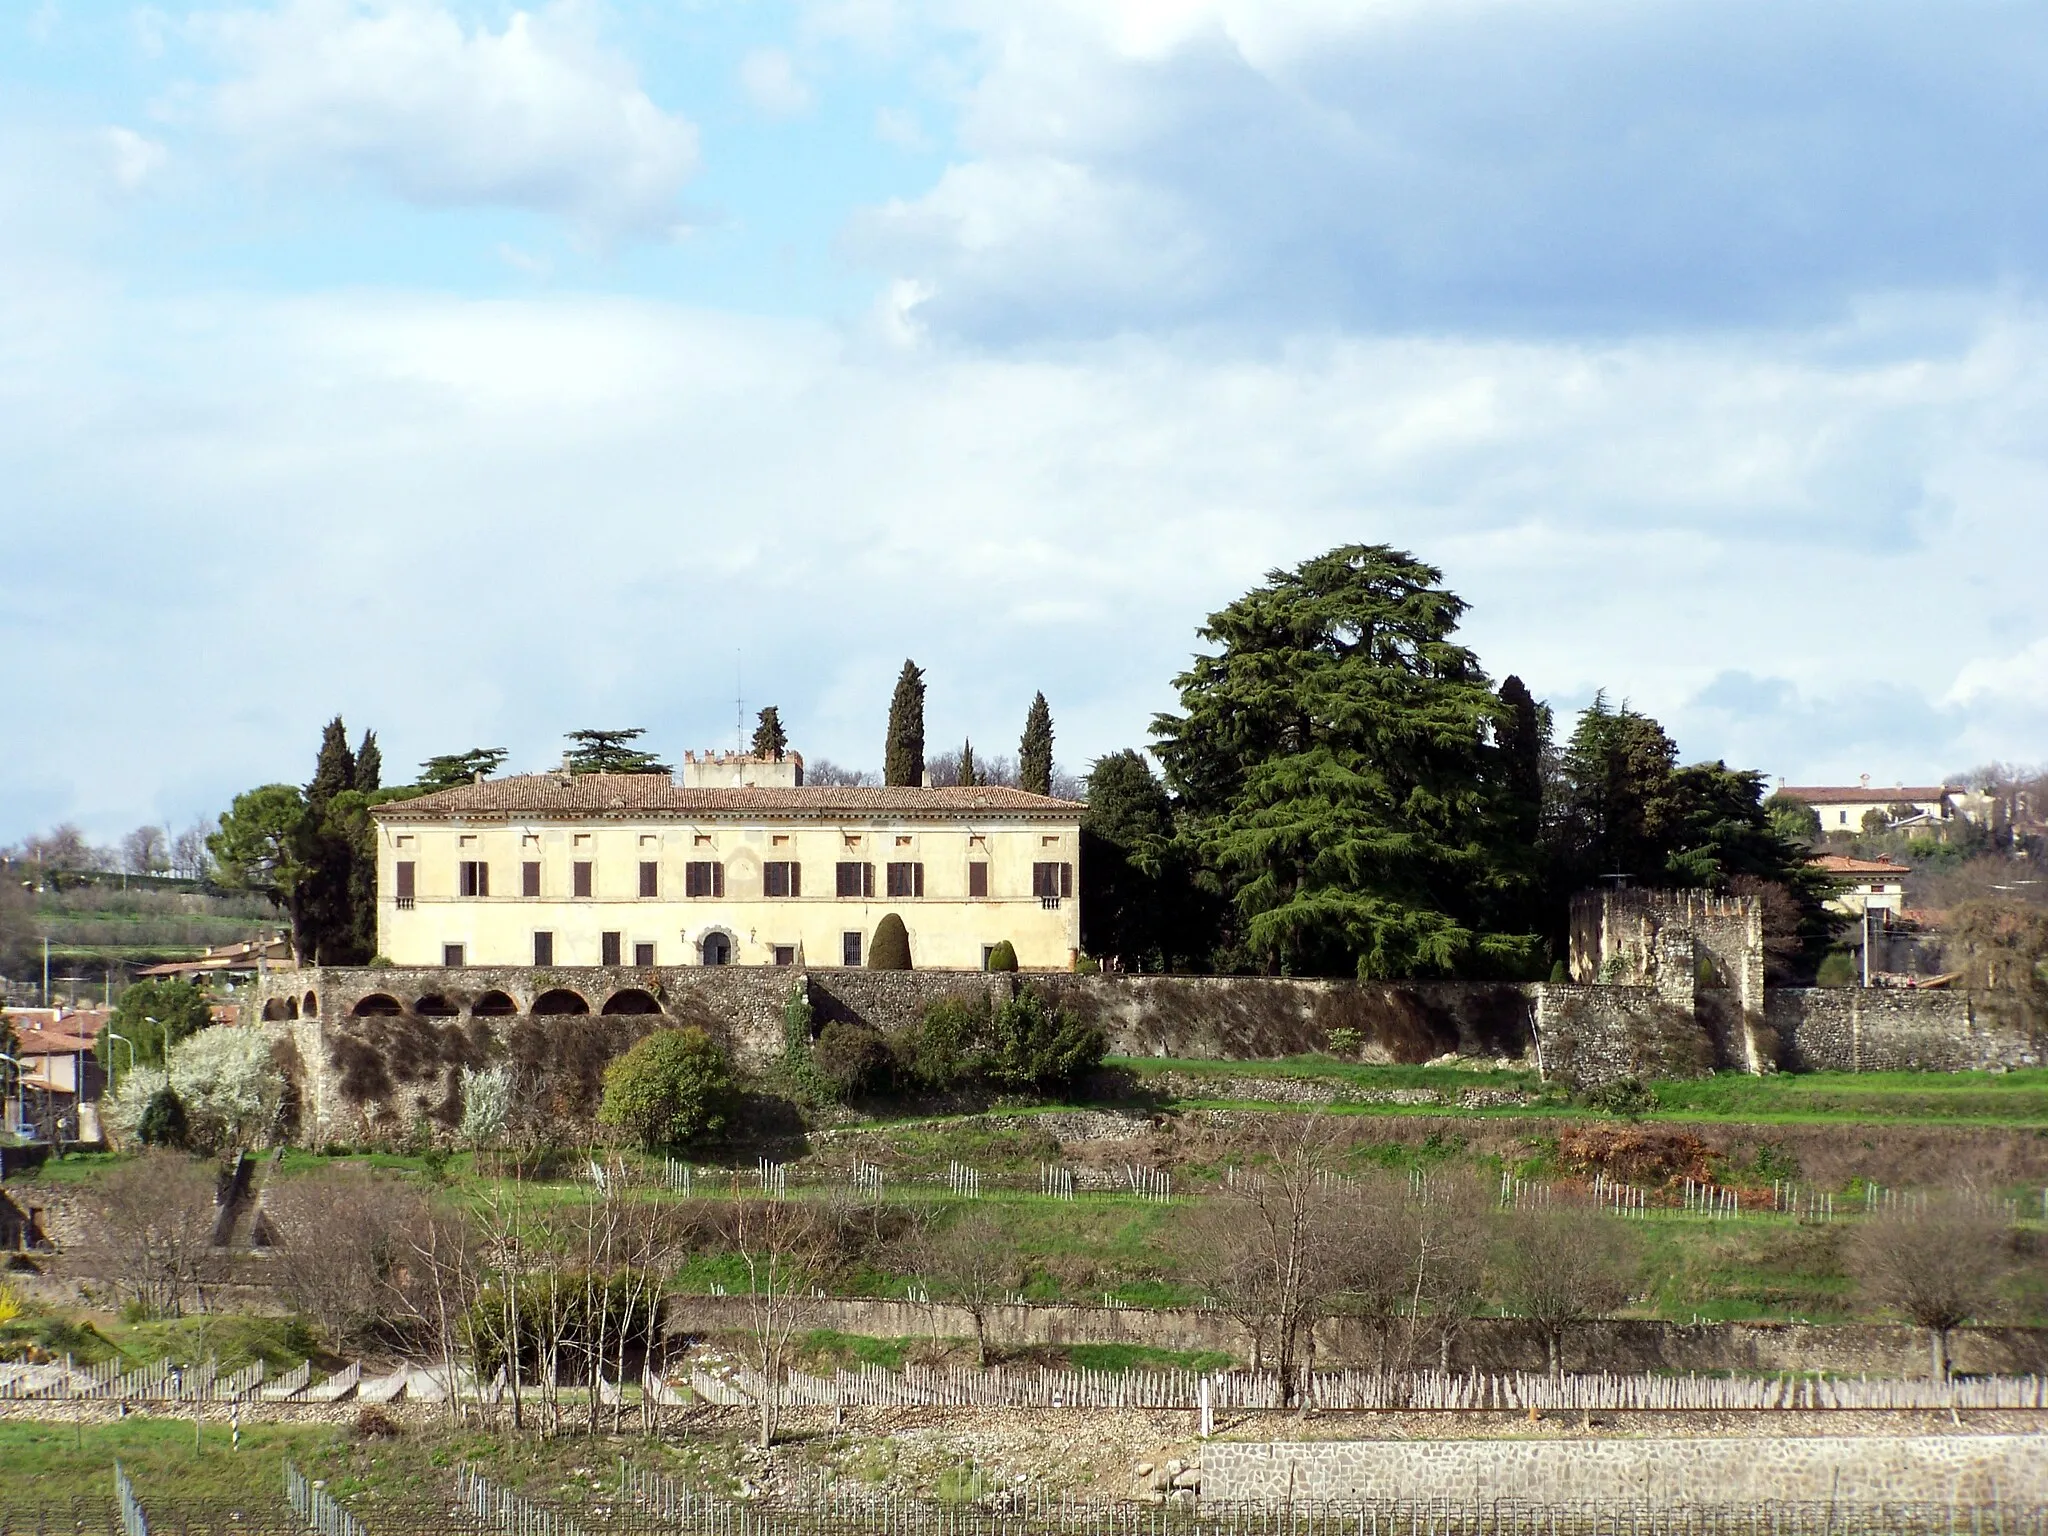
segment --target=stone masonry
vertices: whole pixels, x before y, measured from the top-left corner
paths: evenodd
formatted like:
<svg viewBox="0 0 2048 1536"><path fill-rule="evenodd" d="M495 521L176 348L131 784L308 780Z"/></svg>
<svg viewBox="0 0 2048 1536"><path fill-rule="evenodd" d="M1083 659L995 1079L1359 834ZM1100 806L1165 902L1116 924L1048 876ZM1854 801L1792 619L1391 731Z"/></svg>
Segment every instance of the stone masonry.
<svg viewBox="0 0 2048 1536"><path fill-rule="evenodd" d="M2048 1438L2029 1435L1922 1435L1887 1437L1783 1437L1746 1439L1401 1441L1278 1443L1211 1442L1203 1451L1203 1496L1209 1500L1282 1501L1446 1500L1468 1505L1495 1501L1737 1507L1783 1502L1858 1504L1919 1502L1975 1508L2031 1506L2048 1500Z"/></svg>

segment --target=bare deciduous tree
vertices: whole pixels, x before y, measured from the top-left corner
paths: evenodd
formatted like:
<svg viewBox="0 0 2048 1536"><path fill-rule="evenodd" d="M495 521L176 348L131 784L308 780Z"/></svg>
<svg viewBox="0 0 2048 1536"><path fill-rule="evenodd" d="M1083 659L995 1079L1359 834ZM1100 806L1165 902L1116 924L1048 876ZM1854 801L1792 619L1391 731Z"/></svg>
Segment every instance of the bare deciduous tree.
<svg viewBox="0 0 2048 1536"><path fill-rule="evenodd" d="M922 1233L913 1250L916 1273L939 1298L951 1302L968 1312L975 1334L978 1362L985 1367L988 1361L986 1323L991 1310L1004 1302L1019 1286L1019 1254L1010 1234L985 1212L969 1211Z"/></svg>
<svg viewBox="0 0 2048 1536"><path fill-rule="evenodd" d="M143 825L126 835L121 844L122 869L131 874L155 874L169 868L169 845L165 828L153 825Z"/></svg>
<svg viewBox="0 0 2048 1536"><path fill-rule="evenodd" d="M215 1177L208 1165L175 1152L157 1151L113 1169L98 1181L99 1220L92 1248L100 1270L125 1297L151 1318L180 1315L189 1297L203 1294L215 1216Z"/></svg>
<svg viewBox="0 0 2048 1536"><path fill-rule="evenodd" d="M357 1168L337 1167L270 1182L263 1190L263 1211L272 1238L271 1271L285 1300L317 1325L333 1348L347 1348L378 1339L392 1341L394 1320L412 1314L414 1305L405 1296L415 1238L426 1213L420 1193L394 1178Z"/></svg>
<svg viewBox="0 0 2048 1536"><path fill-rule="evenodd" d="M770 1448L779 1422L783 1376L796 1335L810 1326L817 1312L811 1299L826 1266L830 1235L816 1213L806 1203L785 1199L736 1202L733 1238L747 1275L747 1287L741 1298L750 1366L758 1373L760 1444Z"/></svg>
<svg viewBox="0 0 2048 1536"><path fill-rule="evenodd" d="M1418 1313L1426 1310L1428 1329L1435 1337L1438 1370L1449 1371L1452 1347L1483 1298L1493 1193L1487 1183L1469 1174L1434 1175L1424 1187L1412 1213Z"/></svg>
<svg viewBox="0 0 2048 1536"><path fill-rule="evenodd" d="M1615 1309L1629 1298L1641 1266L1633 1237L1619 1221L1579 1207L1561 1206L1520 1213L1513 1219L1498 1259L1500 1286L1509 1303L1544 1330L1549 1370L1561 1373L1563 1339L1570 1328Z"/></svg>
<svg viewBox="0 0 2048 1536"><path fill-rule="evenodd" d="M2010 1234L2005 1222L1968 1192L1958 1192L1930 1209L1883 1215L1869 1222L1850 1244L1848 1257L1859 1286L1869 1298L1895 1308L1929 1332L1932 1375L1938 1380L1948 1377L1948 1335L1955 1327L1991 1312L1996 1306L1999 1284L2010 1264Z"/></svg>

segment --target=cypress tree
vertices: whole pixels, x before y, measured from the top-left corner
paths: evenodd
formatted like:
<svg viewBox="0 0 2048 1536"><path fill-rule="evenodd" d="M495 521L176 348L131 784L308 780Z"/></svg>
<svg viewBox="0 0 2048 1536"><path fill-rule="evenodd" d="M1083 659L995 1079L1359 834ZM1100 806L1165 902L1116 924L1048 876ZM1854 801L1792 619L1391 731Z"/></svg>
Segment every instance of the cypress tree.
<svg viewBox="0 0 2048 1536"><path fill-rule="evenodd" d="M970 739L964 742L960 758L958 774L958 784L963 787L973 787L979 783Z"/></svg>
<svg viewBox="0 0 2048 1536"><path fill-rule="evenodd" d="M884 783L891 786L916 786L922 784L925 770L924 685L923 673L912 660L906 659L890 705L885 753Z"/></svg>
<svg viewBox="0 0 2048 1536"><path fill-rule="evenodd" d="M381 753L374 730L366 730L354 759L353 788L364 793L373 793L381 789Z"/></svg>
<svg viewBox="0 0 2048 1536"><path fill-rule="evenodd" d="M786 733L780 721L777 706L767 706L759 712L756 729L752 742L752 752L756 757L778 762L782 761L786 753L788 741Z"/></svg>
<svg viewBox="0 0 2048 1536"><path fill-rule="evenodd" d="M337 714L325 727L313 777L306 790L307 802L310 808L323 811L335 796L356 786L356 758L349 748L343 718Z"/></svg>
<svg viewBox="0 0 2048 1536"><path fill-rule="evenodd" d="M884 915L878 924L869 946L867 968L877 970L912 970L911 952L906 927L898 914L892 912Z"/></svg>
<svg viewBox="0 0 2048 1536"><path fill-rule="evenodd" d="M1020 747L1018 764L1021 787L1027 792L1040 795L1050 795L1053 764L1053 726L1048 704L1041 690L1036 694L1028 712Z"/></svg>
<svg viewBox="0 0 2048 1536"><path fill-rule="evenodd" d="M1525 844L1533 844L1540 826L1542 803L1543 755L1549 739L1549 712L1536 702L1519 676L1509 675L1503 682L1498 693L1504 712L1496 727L1496 742L1502 757L1502 776L1516 833Z"/></svg>
<svg viewBox="0 0 2048 1536"><path fill-rule="evenodd" d="M306 813L302 823L304 843L297 945L301 961L317 964L345 964L356 926L350 901L355 853L353 842L333 814L337 799L355 790L356 756L349 748L344 721L338 714L325 727L314 773L304 792Z"/></svg>

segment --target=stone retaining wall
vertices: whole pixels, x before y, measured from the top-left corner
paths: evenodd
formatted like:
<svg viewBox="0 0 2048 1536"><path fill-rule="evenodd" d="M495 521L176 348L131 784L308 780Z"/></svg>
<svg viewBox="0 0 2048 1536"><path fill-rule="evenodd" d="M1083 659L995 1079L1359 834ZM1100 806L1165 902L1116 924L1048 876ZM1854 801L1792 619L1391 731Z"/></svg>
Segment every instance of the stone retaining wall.
<svg viewBox="0 0 2048 1536"><path fill-rule="evenodd" d="M1544 1441L1539 1440L1271 1443L1210 1442L1202 1452L1203 1497L1214 1500L1450 1500L1464 1505L1496 1501L1626 1503L1653 1506L1754 1506L1783 1501L1854 1504L1897 1502L2022 1507L2048 1500L2048 1438L2027 1435L1923 1436Z"/></svg>
<svg viewBox="0 0 2048 1536"><path fill-rule="evenodd" d="M1890 1071L1950 1071L2037 1066L2045 1059L2041 1043L1999 998L1969 991L1846 987L1821 989L1773 989L1767 996L1765 1020L1779 1038L1782 1064L1793 1070L1863 1072Z"/></svg>

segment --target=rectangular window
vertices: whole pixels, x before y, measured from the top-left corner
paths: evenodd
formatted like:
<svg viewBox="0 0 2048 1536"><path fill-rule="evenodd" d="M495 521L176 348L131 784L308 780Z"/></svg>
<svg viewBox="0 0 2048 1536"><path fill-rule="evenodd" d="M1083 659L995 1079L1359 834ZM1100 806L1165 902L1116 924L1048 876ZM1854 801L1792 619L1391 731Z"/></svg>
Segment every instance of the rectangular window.
<svg viewBox="0 0 2048 1536"><path fill-rule="evenodd" d="M554 937L552 932L538 931L533 934L533 964L537 967L551 967L554 963Z"/></svg>
<svg viewBox="0 0 2048 1536"><path fill-rule="evenodd" d="M537 861L524 861L522 865L522 896L528 898L538 898L541 893L541 864Z"/></svg>
<svg viewBox="0 0 2048 1536"><path fill-rule="evenodd" d="M764 866L764 896L771 898L797 898L801 896L801 864L791 861L769 861Z"/></svg>
<svg viewBox="0 0 2048 1536"><path fill-rule="evenodd" d="M572 890L574 896L580 898L590 898L593 892L593 864L588 861L575 861L572 866L573 881Z"/></svg>
<svg viewBox="0 0 2048 1536"><path fill-rule="evenodd" d="M779 967L792 967L795 962L795 945L778 945L773 947L774 964Z"/></svg>
<svg viewBox="0 0 2048 1536"><path fill-rule="evenodd" d="M871 863L839 862L836 867L836 892L839 897L872 898L875 892L874 867Z"/></svg>
<svg viewBox="0 0 2048 1536"><path fill-rule="evenodd" d="M416 892L415 873L417 865L409 860L396 863L394 870L395 880L395 895L397 903L401 908L409 908L414 904Z"/></svg>
<svg viewBox="0 0 2048 1536"><path fill-rule="evenodd" d="M653 898L659 895L659 869L657 861L641 861L639 865L639 893L642 898Z"/></svg>
<svg viewBox="0 0 2048 1536"><path fill-rule="evenodd" d="M842 963L848 967L859 967L862 962L862 953L863 937L859 931L843 932L842 943Z"/></svg>
<svg viewBox="0 0 2048 1536"><path fill-rule="evenodd" d="M724 873L722 863L695 860L686 866L686 896L694 898L722 898L725 893Z"/></svg>
<svg viewBox="0 0 2048 1536"><path fill-rule="evenodd" d="M1072 896L1073 890L1073 867L1071 863L1046 863L1033 864L1033 895L1043 899L1053 899Z"/></svg>
<svg viewBox="0 0 2048 1536"><path fill-rule="evenodd" d="M887 867L887 893L892 898L910 898L921 897L924 893L924 869L921 862L891 862Z"/></svg>
<svg viewBox="0 0 2048 1536"><path fill-rule="evenodd" d="M622 935L614 930L601 933L601 965L608 967L618 967L621 963Z"/></svg>
<svg viewBox="0 0 2048 1536"><path fill-rule="evenodd" d="M970 862L968 873L968 893L971 898L984 898L988 897L989 865L983 861Z"/></svg>
<svg viewBox="0 0 2048 1536"><path fill-rule="evenodd" d="M487 897L489 893L488 864L481 861L461 861L459 865L459 895L467 897Z"/></svg>
<svg viewBox="0 0 2048 1536"><path fill-rule="evenodd" d="M638 968L652 968L656 965L655 954L655 944L650 943L635 943L634 948L634 965Z"/></svg>
<svg viewBox="0 0 2048 1536"><path fill-rule="evenodd" d="M461 944L443 944L443 966L458 968L465 965L465 946Z"/></svg>

